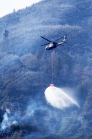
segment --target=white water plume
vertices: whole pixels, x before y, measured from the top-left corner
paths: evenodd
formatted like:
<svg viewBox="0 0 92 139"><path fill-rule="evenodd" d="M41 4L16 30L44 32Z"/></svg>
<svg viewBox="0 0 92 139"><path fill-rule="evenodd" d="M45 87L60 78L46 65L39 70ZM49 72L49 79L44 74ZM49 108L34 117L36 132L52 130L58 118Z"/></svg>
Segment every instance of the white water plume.
<svg viewBox="0 0 92 139"><path fill-rule="evenodd" d="M72 105L75 105L79 107L78 103L71 97L70 96L66 94L66 92L61 89L54 86L52 88L51 86L49 87L45 90L45 96L48 103L50 103L51 106L52 104L52 106L57 108L62 109L66 107L68 107Z"/></svg>

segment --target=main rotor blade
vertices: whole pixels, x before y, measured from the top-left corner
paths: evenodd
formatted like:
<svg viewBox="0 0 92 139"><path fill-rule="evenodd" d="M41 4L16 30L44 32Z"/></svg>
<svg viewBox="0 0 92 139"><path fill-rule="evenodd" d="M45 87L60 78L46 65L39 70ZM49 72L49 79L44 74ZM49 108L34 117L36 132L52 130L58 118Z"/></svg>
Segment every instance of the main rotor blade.
<svg viewBox="0 0 92 139"><path fill-rule="evenodd" d="M48 45L50 43L45 44L41 45L42 46Z"/></svg>
<svg viewBox="0 0 92 139"><path fill-rule="evenodd" d="M42 36L39 36L42 38L50 42L53 42L47 39Z"/></svg>

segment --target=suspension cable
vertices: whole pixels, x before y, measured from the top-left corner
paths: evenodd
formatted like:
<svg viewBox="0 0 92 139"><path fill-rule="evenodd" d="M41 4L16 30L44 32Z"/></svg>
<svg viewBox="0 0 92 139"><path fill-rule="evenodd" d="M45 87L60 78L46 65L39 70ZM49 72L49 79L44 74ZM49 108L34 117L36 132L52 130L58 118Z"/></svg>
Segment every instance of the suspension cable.
<svg viewBox="0 0 92 139"><path fill-rule="evenodd" d="M54 70L53 63L53 57L54 51L52 51L51 56L52 68L52 83L53 85L53 81L54 77L53 79L54 74Z"/></svg>

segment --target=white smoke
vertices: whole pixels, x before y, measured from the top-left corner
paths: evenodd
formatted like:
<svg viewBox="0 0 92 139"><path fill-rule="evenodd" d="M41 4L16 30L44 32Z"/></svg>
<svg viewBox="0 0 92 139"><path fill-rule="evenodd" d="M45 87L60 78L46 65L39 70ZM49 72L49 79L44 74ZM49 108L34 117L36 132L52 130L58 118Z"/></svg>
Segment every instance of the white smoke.
<svg viewBox="0 0 92 139"><path fill-rule="evenodd" d="M10 116L10 118L7 112L3 115L3 120L1 124L1 130L4 130L12 125L15 125L19 123L15 120L14 116Z"/></svg>
<svg viewBox="0 0 92 139"><path fill-rule="evenodd" d="M51 103L49 104L56 108L63 109L67 107L70 107L71 105L75 105L79 107L78 103L71 97L70 96L65 93L67 92L65 92L61 89L54 86L52 87L48 87L45 91L45 96L48 103Z"/></svg>
<svg viewBox="0 0 92 139"><path fill-rule="evenodd" d="M0 130L3 131L7 129L8 127L9 129L11 125L16 125L21 123L25 123L27 121L32 117L33 117L36 110L39 109L37 105L34 101L33 102L31 98L31 101L27 107L25 111L21 110L17 111L16 109L14 112L12 110L11 112L9 108L6 108L6 111L3 116L3 120L0 126Z"/></svg>
<svg viewBox="0 0 92 139"><path fill-rule="evenodd" d="M33 100L31 99L25 111L21 110L23 111L19 110L19 111L16 110L13 112L9 110L11 109L7 108L6 107L6 111L3 117L3 120L1 124L1 129L2 131L7 129L8 128L12 125L16 125L17 124L29 122L32 125L37 124L35 125L40 125L48 126L49 129L50 125L50 120L54 118L54 120L58 121L58 113L55 112L57 111L54 111L50 110L48 107L41 105ZM48 87L45 91L45 95L46 99L50 104L51 105L56 108L63 109L67 107L70 107L71 105L75 105L79 107L78 103L69 95L67 93L67 90L65 90L58 88L54 86L52 87ZM68 90L68 91L70 92L70 90ZM52 111L53 112L53 116L52 113ZM41 119L38 118L40 117ZM44 112L44 116L43 114ZM44 122L42 122L43 120ZM45 125L44 124L45 122ZM56 125L57 127L57 124Z"/></svg>

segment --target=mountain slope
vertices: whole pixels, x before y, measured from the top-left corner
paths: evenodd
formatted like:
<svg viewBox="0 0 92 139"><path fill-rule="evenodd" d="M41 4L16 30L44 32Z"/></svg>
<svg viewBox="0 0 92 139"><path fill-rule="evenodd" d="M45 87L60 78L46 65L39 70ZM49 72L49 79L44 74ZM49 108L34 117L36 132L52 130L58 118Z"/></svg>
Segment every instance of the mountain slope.
<svg viewBox="0 0 92 139"><path fill-rule="evenodd" d="M0 98L1 96L0 104L3 105L6 103L16 103L16 101L22 104L24 103L23 107L28 103L29 97L33 98L33 102L37 102L41 101L42 104L46 106L43 93L46 87L51 83L52 79L52 69L51 71L52 65L51 66L52 58L52 54L54 55L53 59L54 63L54 67L53 71L54 75L54 82L56 86L69 87L74 88L79 93L75 93L81 106L80 110L76 109L79 117L80 113L84 119L84 123L83 124L75 120L70 129L68 128L71 121L68 123L68 127L65 128L67 131L74 133L74 135L78 134L80 139L79 131L73 132L73 128L76 130L80 125L80 130L82 130L82 132L87 129L87 125L85 129L81 129L87 121L88 122L88 130L90 130L90 125L88 120L89 116L91 122L91 114L87 110L87 106L90 111L92 106L90 102L89 93L92 88L91 85L92 69L91 71L92 62L91 53L92 55L91 45L92 33L91 28L92 24L92 0L87 1L67 0L60 1L62 0L44 0L39 3L18 11L10 14L0 19L0 80ZM44 46L41 46L41 44L48 43L39 36L43 36L53 41L64 35L67 35L67 41L65 45L57 47L54 51L46 51ZM63 136L65 136L66 132L64 132L61 127L60 132L61 135L63 131ZM9 31L8 37L5 34L5 30ZM73 111L70 107L69 114ZM74 126L75 122L77 122L77 126ZM73 135L70 134L69 136L73 138ZM89 138L91 135L89 133ZM68 112L65 114L68 115Z"/></svg>

